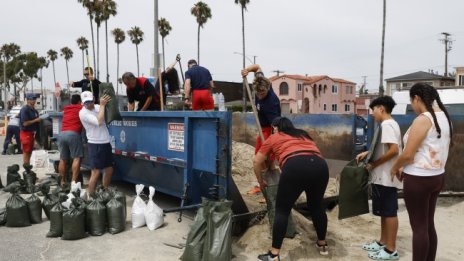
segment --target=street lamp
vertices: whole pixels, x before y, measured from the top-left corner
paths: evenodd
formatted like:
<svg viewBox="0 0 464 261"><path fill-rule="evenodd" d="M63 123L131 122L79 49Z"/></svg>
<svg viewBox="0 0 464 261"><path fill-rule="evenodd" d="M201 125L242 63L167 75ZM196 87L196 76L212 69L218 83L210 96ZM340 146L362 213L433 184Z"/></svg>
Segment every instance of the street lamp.
<svg viewBox="0 0 464 261"><path fill-rule="evenodd" d="M258 56L254 55L250 55L253 57L253 62L246 54L245 57L250 63L255 64L256 64L256 57ZM244 56L243 53L237 52L233 52L233 54L235 54L239 55Z"/></svg>

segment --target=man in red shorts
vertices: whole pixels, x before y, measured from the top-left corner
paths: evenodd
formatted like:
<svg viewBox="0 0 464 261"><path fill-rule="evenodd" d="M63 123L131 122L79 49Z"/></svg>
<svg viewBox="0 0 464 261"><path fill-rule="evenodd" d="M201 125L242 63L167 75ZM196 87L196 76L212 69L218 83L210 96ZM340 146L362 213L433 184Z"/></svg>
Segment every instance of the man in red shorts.
<svg viewBox="0 0 464 261"><path fill-rule="evenodd" d="M188 61L188 69L185 74L185 81L184 85L185 93L185 104L189 106L191 105L193 110L214 110L214 102L212 97L211 92L214 87L214 83L211 75L208 69L204 68L206 67L199 66L195 60L192 59ZM190 99L190 92L192 89L192 99Z"/></svg>
<svg viewBox="0 0 464 261"><path fill-rule="evenodd" d="M23 150L23 165L29 165L32 152L34 146L35 134L39 128L39 124L40 120L38 111L35 109L36 97L33 93L28 93L26 96L27 104L22 107L20 111L20 138Z"/></svg>

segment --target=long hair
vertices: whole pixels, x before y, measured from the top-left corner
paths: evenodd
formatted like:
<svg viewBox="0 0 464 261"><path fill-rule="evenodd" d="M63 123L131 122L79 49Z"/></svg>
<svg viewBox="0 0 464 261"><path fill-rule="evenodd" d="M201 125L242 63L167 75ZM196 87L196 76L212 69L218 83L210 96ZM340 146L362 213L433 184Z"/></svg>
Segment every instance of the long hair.
<svg viewBox="0 0 464 261"><path fill-rule="evenodd" d="M312 140L311 136L305 131L300 129L295 128L293 124L288 118L284 117L278 117L273 120L273 121L271 125L279 130L279 132L282 132L288 135L296 138Z"/></svg>
<svg viewBox="0 0 464 261"><path fill-rule="evenodd" d="M441 129L437 121L436 115L433 109L433 104L435 100L439 107L445 114L448 120L449 125L450 129L450 139L452 139L453 132L452 123L448 112L441 100L437 90L432 86L425 83L415 83L411 88L409 94L411 99L416 95L421 98L428 112L432 115L435 126L438 133L438 138L441 138Z"/></svg>

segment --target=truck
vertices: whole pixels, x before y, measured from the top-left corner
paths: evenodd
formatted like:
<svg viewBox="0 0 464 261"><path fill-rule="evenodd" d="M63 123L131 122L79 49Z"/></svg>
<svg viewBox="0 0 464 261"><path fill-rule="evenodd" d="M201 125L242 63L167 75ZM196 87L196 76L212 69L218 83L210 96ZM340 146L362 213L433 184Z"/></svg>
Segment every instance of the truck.
<svg viewBox="0 0 464 261"><path fill-rule="evenodd" d="M441 100L447 109L450 115L464 115L464 89L460 88L455 88L451 89L439 89L438 92L440 96ZM410 103L409 91L398 91L393 93L392 97L397 104L394 108L392 112L393 115L402 115L415 114L415 113Z"/></svg>

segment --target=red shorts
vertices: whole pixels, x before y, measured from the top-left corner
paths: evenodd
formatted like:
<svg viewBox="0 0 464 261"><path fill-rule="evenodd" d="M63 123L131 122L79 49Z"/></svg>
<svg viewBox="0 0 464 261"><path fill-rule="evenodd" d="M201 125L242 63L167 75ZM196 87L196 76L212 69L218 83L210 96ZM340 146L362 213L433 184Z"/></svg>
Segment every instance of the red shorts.
<svg viewBox="0 0 464 261"><path fill-rule="evenodd" d="M203 89L199 90L193 90L192 97L192 110L214 110L214 102L210 92L208 89Z"/></svg>
<svg viewBox="0 0 464 261"><path fill-rule="evenodd" d="M20 137L23 153L27 153L28 154L32 153L34 145L34 132L32 131L25 131L21 130L20 133Z"/></svg>

